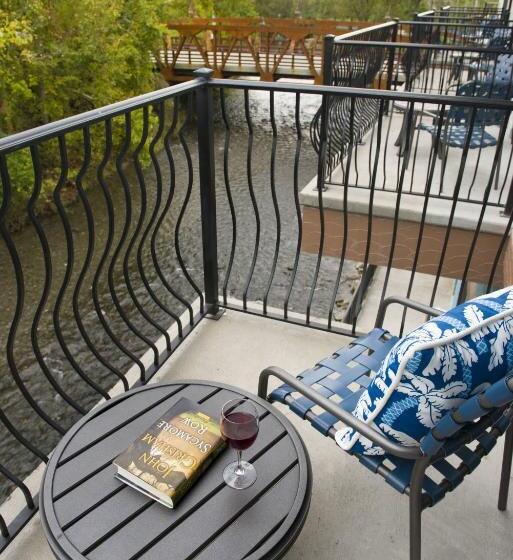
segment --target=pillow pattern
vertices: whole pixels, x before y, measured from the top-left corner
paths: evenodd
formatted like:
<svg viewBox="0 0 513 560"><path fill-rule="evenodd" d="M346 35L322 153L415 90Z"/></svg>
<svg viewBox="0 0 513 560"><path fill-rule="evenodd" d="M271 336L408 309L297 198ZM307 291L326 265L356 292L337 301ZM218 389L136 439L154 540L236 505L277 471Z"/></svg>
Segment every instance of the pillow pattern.
<svg viewBox="0 0 513 560"><path fill-rule="evenodd" d="M406 446L417 445L445 414L458 406L471 395L478 393L513 371L513 286L479 297L460 305L440 316L432 319L399 340L389 352L372 382L360 398L352 414L381 432L393 441ZM383 450L351 428L343 428L336 433L336 441L346 451L371 455L385 454Z"/></svg>

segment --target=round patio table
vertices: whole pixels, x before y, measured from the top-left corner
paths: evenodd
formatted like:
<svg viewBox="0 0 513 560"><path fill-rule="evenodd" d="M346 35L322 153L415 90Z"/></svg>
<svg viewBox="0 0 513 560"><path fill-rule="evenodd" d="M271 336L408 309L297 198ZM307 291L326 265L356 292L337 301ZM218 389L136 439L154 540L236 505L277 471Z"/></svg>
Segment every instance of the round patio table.
<svg viewBox="0 0 513 560"><path fill-rule="evenodd" d="M278 559L291 547L305 522L311 498L311 465L304 444L288 420L270 404L241 389L209 381L181 381L175 383L150 385L127 392L105 403L82 418L63 438L52 455L46 470L40 495L41 520L49 544L57 558L69 560L133 560L140 559L197 560ZM236 457L233 449L223 451L174 509L168 509L117 480L112 460L147 428L183 396L198 402L203 410L214 417L219 416L223 403L239 395L249 396L255 402L260 414L260 430L256 441L243 455L257 470L258 480L247 490L234 490L223 483L223 468Z"/></svg>

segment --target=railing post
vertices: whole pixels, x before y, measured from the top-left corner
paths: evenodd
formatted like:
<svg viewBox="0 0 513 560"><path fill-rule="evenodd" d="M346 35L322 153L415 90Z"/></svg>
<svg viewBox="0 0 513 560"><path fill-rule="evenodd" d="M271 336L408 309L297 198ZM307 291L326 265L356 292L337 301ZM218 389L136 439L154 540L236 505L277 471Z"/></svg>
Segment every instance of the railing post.
<svg viewBox="0 0 513 560"><path fill-rule="evenodd" d="M395 24L392 31L391 44L389 51L389 55L387 71L387 80L386 89L391 91L394 71L395 51L395 43L397 42L397 38L399 22L399 18L394 18ZM388 100L385 107L385 114L388 115L390 102Z"/></svg>
<svg viewBox="0 0 513 560"><path fill-rule="evenodd" d="M335 35L329 34L324 37L323 46L322 68L323 78L323 85L332 85L333 61L333 50Z"/></svg>
<svg viewBox="0 0 513 560"><path fill-rule="evenodd" d="M321 191L327 190L326 183L326 159L331 160L331 144L328 131L329 105L330 107L329 99L327 94L323 94L321 108L319 134L319 144L317 185L317 189ZM323 85L333 85L333 60L334 42L335 36L331 34L324 36L323 49Z"/></svg>
<svg viewBox="0 0 513 560"><path fill-rule="evenodd" d="M207 86L207 82L212 78L213 69L202 68L194 71L194 76L204 80L205 84L196 91L196 102L198 145L202 233L204 284L206 311L206 317L217 319L223 314L219 307L217 237L216 208L215 171L213 125L213 105L212 90Z"/></svg>

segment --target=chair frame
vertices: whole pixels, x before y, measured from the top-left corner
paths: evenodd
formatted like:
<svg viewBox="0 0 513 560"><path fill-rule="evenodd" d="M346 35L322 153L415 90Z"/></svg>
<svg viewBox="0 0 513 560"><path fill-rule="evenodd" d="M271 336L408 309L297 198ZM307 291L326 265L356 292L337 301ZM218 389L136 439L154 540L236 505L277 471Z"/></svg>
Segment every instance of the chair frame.
<svg viewBox="0 0 513 560"><path fill-rule="evenodd" d="M430 432L431 440L440 444L434 446L430 453L419 446L406 447L393 442L381 433L340 407L336 403L321 395L317 391L286 371L278 367L270 366L261 372L258 385L258 396L268 401L268 385L270 377L274 377L288 385L301 394L380 447L387 453L403 459L414 461L409 488L409 520L410 560L421 560L422 510L432 505L423 500L423 480L428 467L444 456L444 438L437 438L436 427ZM507 506L513 459L513 403L508 403L501 410L509 425L506 431L499 492L498 509L505 512ZM390 297L383 300L379 308L375 326L381 328L389 305L396 304L424 313L431 317L440 316L444 311L401 297ZM445 440L449 442L458 442L462 445L474 439L472 435L493 425L489 413L473 424L473 429L469 436L458 432ZM498 438L505 433L494 425L494 437ZM507 388L513 393L513 376L506 381ZM486 403L479 401L479 406L484 409L492 409ZM458 423L458 408L452 418ZM462 428L469 421L461 421ZM482 456L488 452L483 449Z"/></svg>

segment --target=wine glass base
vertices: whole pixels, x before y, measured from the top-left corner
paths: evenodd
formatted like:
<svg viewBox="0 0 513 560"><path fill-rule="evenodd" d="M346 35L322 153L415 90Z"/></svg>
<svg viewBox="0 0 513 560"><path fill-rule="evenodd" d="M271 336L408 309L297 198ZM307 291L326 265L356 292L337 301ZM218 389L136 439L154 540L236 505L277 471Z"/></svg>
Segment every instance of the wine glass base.
<svg viewBox="0 0 513 560"><path fill-rule="evenodd" d="M223 473L223 477L226 484L232 488L237 489L244 489L250 487L257 480L257 474L253 465L245 461L241 461L241 465L244 473L237 473L238 463L234 462L226 466Z"/></svg>

